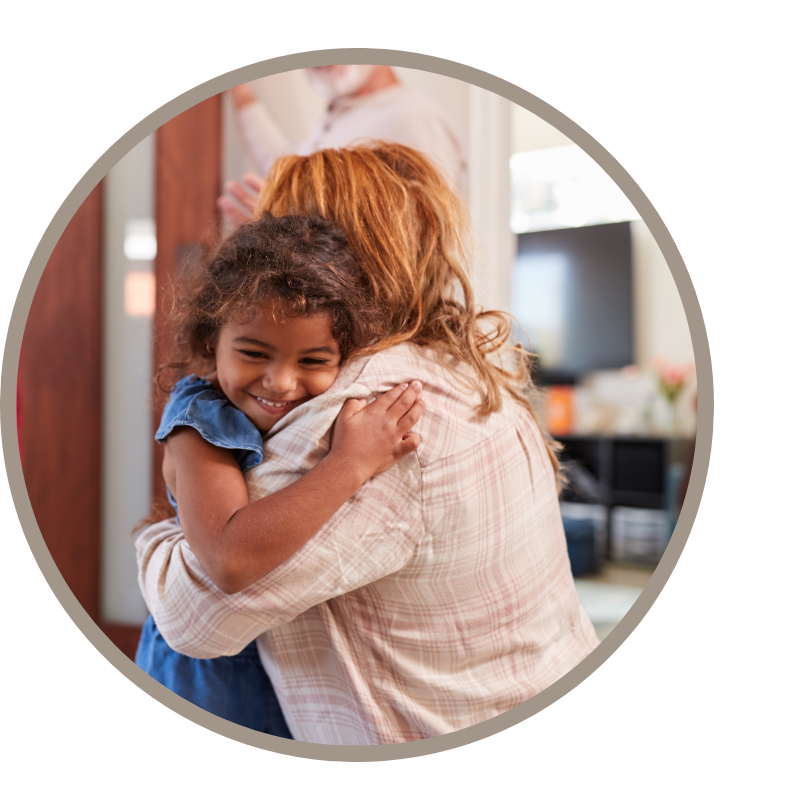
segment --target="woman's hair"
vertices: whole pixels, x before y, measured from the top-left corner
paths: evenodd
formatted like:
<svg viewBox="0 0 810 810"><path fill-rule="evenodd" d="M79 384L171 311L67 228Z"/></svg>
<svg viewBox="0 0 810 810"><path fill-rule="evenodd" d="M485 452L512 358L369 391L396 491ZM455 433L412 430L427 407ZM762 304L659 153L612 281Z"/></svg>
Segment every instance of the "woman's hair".
<svg viewBox="0 0 810 810"><path fill-rule="evenodd" d="M214 352L220 331L225 324L250 321L259 305L269 300L277 301L285 316L300 317L326 312L333 320L333 335L339 346L342 360L346 360L376 341L382 332L382 313L375 307L373 294L344 233L322 217L313 215L292 215L276 217L266 213L259 218L240 227L216 247L210 248L204 260L182 273L175 284L173 309L174 355L172 361L162 366L157 377L160 388L161 373L170 370L210 371L213 367Z"/></svg>
<svg viewBox="0 0 810 810"><path fill-rule="evenodd" d="M471 369L482 393L478 414L485 416L501 409L504 390L535 416L527 397L531 387L527 355L519 346L508 345L512 319L503 312L476 310L463 246L469 241L469 230L464 206L441 171L421 152L401 144L373 142L353 147L323 150L304 157L292 155L278 159L271 169L257 203L256 213L320 215L343 228L366 275L379 309L386 312L385 324L373 352L407 341L437 349L457 363L463 362ZM511 370L495 360L503 361L505 351L517 358ZM554 442L546 440L554 469L558 471Z"/></svg>

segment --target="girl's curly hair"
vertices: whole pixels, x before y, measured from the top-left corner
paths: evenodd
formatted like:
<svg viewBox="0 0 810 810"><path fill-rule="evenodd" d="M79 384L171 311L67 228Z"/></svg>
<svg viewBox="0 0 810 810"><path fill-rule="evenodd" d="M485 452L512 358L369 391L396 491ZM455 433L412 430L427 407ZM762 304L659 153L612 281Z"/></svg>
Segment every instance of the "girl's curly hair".
<svg viewBox="0 0 810 810"><path fill-rule="evenodd" d="M216 341L223 326L229 323L250 321L259 305L269 300L277 301L285 316L302 317L325 312L333 319L333 334L344 362L377 341L383 330L383 315L376 304L366 275L362 271L343 231L322 217L315 215L292 215L276 217L266 213L258 219L240 227L206 255L203 261L183 272L175 283L173 314L174 346L173 359L159 368L157 379L158 389L168 391L162 384L165 372L174 371L173 384L182 372L208 373L213 369Z"/></svg>

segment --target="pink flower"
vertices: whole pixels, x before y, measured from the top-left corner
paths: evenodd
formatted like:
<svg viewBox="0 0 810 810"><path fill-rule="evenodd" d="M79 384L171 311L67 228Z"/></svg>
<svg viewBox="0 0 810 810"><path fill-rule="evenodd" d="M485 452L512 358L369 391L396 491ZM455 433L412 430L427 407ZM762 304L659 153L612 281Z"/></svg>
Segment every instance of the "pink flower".
<svg viewBox="0 0 810 810"><path fill-rule="evenodd" d="M674 403L688 380L693 374L695 369L694 363L690 362L678 365L674 365L662 358L653 358L653 365L658 374L659 382L659 389L670 403Z"/></svg>

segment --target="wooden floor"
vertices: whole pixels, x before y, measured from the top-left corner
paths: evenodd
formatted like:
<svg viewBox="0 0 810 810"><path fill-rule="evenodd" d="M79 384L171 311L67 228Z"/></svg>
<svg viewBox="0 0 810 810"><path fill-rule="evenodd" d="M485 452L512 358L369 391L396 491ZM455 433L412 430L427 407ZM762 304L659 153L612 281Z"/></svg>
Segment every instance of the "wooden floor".
<svg viewBox="0 0 810 810"><path fill-rule="evenodd" d="M598 638L603 641L626 614L647 584L654 570L652 567L639 567L605 562L598 574L590 574L575 580L580 602L593 623Z"/></svg>
<svg viewBox="0 0 810 810"><path fill-rule="evenodd" d="M645 588L655 568L623 565L606 561L598 574L586 575L581 579L609 584Z"/></svg>

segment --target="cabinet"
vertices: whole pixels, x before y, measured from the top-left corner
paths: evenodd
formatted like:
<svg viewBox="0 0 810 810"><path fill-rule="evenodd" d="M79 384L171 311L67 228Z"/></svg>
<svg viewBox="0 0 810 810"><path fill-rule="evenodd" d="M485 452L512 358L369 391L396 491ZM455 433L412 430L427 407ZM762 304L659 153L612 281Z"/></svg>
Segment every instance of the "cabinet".
<svg viewBox="0 0 810 810"><path fill-rule="evenodd" d="M650 553L634 555L642 562L655 562L655 548L660 547L661 525L664 520L671 520L677 512L677 494L693 443L691 439L641 436L601 436L567 435L554 437L563 445L561 458L568 480L561 499L568 502L597 504L607 509L605 556L611 560L616 550L625 551L627 544L613 542L624 538L613 537L617 527L632 526L637 535L643 520L632 521L632 511L623 509L614 516L612 512L617 507L655 511L648 515L650 527L657 526L650 538ZM636 549L643 547L643 529L641 536L634 537Z"/></svg>

